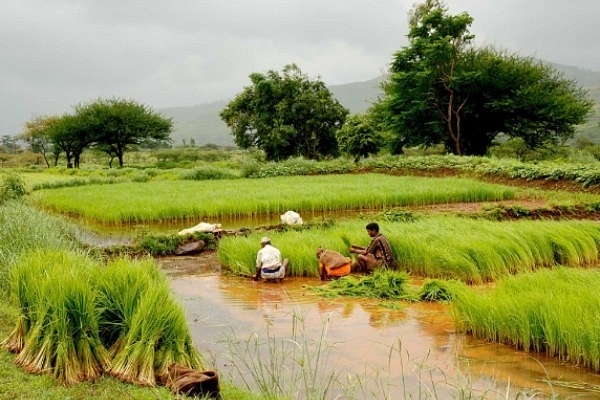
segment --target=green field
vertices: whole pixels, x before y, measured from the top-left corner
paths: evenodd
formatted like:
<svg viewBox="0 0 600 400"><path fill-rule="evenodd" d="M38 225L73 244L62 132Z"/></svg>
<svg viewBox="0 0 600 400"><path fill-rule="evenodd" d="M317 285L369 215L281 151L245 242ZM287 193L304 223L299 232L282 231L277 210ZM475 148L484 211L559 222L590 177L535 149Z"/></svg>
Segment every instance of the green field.
<svg viewBox="0 0 600 400"><path fill-rule="evenodd" d="M64 214L80 216L87 219L109 223L124 223L175 220L193 221L205 218L217 219L223 217L231 218L283 213L289 209L299 212L365 210L378 210L393 207L464 202L481 202L513 199L516 189L469 179L455 178L430 178L371 174L355 175L344 175L281 177L258 179L250 179L195 181L156 181L144 183L121 183L109 185L93 185L36 191L31 194L31 200L36 206Z"/></svg>

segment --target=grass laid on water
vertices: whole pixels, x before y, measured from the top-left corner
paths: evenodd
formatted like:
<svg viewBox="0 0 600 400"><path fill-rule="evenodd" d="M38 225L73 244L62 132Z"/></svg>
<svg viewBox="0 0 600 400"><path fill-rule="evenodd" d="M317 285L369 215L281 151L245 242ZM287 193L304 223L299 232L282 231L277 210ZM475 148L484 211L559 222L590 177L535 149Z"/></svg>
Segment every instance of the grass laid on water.
<svg viewBox="0 0 600 400"><path fill-rule="evenodd" d="M454 300L455 319L458 328L477 337L512 345L519 349L538 352L590 368L597 372L600 372L600 316L597 312L600 308L600 297L597 292L600 285L600 270L579 270L559 267L551 270L543 270L533 273L502 279L493 291L486 293L480 293L470 290L465 291Z"/></svg>
<svg viewBox="0 0 600 400"><path fill-rule="evenodd" d="M217 220L221 217L242 217L283 213L288 210L300 212L360 210L372 210L393 207L459 202L480 202L512 199L515 195L515 189L469 179L453 178L430 178L364 174L358 175L297 176L257 179L215 180L198 182L192 181L160 181L144 183L128 183L43 190L32 193L32 199L36 204L60 212L109 223L125 223L167 220L195 220L206 219Z"/></svg>
<svg viewBox="0 0 600 400"><path fill-rule="evenodd" d="M481 283L495 280L501 277L557 265L576 267L592 265L599 262L600 226L594 221L506 221L502 222L443 216L419 218L412 222L397 222L379 221L381 232L389 238L399 269L417 276L432 278L455 279L470 283ZM346 241L365 246L370 242L365 230L366 221L340 222L328 228L294 229L284 232L269 233L273 245L281 250L283 257L290 259L287 274L295 276L318 276L318 265L315 252L318 246L338 251L349 257ZM225 237L220 240L218 254L221 265L238 274L253 275L255 268L255 259L261 235L257 233L244 237Z"/></svg>

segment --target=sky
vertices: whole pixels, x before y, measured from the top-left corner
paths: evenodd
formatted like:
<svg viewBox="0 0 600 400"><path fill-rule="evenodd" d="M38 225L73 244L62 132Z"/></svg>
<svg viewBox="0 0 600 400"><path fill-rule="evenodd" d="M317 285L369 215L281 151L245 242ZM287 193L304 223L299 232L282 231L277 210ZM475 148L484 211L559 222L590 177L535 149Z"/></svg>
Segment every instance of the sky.
<svg viewBox="0 0 600 400"><path fill-rule="evenodd" d="M26 122L37 116L71 113L77 104L115 97L137 101L155 110L166 107L189 106L232 98L250 84L249 75L254 72L281 71L286 64L294 63L312 79L321 79L327 86L369 80L385 73L396 51L407 45L408 13L417 2L413 0L94 0L0 0L0 136L20 134ZM600 0L445 0L451 14L468 12L474 19L469 31L476 36L475 45L487 45L561 64L575 66L595 71L600 70Z"/></svg>

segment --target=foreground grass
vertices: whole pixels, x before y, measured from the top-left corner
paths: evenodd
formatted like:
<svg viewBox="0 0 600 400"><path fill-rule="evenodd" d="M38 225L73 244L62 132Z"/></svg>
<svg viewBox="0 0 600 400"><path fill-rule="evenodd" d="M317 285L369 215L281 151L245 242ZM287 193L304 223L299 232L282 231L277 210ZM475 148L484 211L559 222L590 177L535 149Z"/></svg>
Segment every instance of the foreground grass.
<svg viewBox="0 0 600 400"><path fill-rule="evenodd" d="M8 276L12 265L24 256L33 252L73 251L79 247L75 241L72 227L56 218L16 202L0 204L0 219L2 226L0 233L0 302L0 341L9 336L19 316L19 310L8 299ZM142 387L123 383L103 375L95 382L86 382L70 385L60 385L51 375L45 374L38 375L28 373L15 364L15 355L0 348L0 399L121 399L180 399L185 397L173 395L166 387ZM221 391L224 399L253 399L254 397L221 380Z"/></svg>
<svg viewBox="0 0 600 400"><path fill-rule="evenodd" d="M451 178L431 178L364 174L266 178L259 180L243 179L196 182L176 181L168 182L128 183L109 185L96 185L38 191L34 192L31 199L35 204L62 213L70 214L108 223L124 223L169 220L196 220L204 218L237 217L282 213L288 210L300 212L338 212L350 210L374 210L392 207L460 202L481 202L511 199L515 197L515 189L469 179ZM370 190L365 191L366 184Z"/></svg>

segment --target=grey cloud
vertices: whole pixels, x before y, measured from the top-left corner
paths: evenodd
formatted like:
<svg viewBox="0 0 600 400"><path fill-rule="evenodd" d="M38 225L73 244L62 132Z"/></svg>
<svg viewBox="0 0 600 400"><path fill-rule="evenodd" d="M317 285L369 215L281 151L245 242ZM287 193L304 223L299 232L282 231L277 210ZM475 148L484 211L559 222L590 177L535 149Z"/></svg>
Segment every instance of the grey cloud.
<svg viewBox="0 0 600 400"><path fill-rule="evenodd" d="M156 0L4 0L0 21L0 118L0 135L17 133L32 115L70 112L73 105L100 97L121 97L132 98L154 107L181 106L230 98L249 83L249 73L281 69L285 64L295 63L310 76L319 76L329 85L370 79L381 74L390 62L395 51L406 45L407 13L415 1L395 0L324 0L174 0L169 2ZM599 27L594 19L600 14L600 2L585 0L574 2L533 0L515 1L448 0L451 13L468 11L475 19L471 29L478 41L557 62L595 69L600 69L596 41Z"/></svg>

